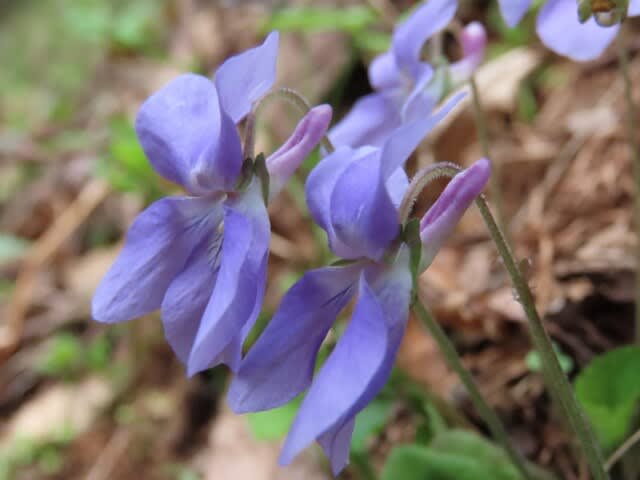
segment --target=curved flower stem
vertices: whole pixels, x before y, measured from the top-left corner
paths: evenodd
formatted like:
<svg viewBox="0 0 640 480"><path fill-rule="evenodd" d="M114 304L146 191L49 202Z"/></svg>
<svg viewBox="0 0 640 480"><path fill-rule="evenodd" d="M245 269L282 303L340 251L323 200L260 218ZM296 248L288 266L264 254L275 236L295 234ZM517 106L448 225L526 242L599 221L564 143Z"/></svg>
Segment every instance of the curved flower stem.
<svg viewBox="0 0 640 480"><path fill-rule="evenodd" d="M619 64L624 83L624 93L627 110L626 114L627 132L633 163L636 188L634 194L634 219L636 234L636 269L635 292L635 339L636 343L640 343L640 148L636 132L636 107L633 100L631 75L630 77L628 54L624 39L624 30L623 28L617 38Z"/></svg>
<svg viewBox="0 0 640 480"><path fill-rule="evenodd" d="M404 226L408 221L415 203L419 195L427 185L438 178L447 177L454 175L461 170L459 166L453 163L447 162L439 162L437 163L428 165L417 172L413 177L398 210L399 214L399 223Z"/></svg>
<svg viewBox="0 0 640 480"><path fill-rule="evenodd" d="M526 467L523 459L513 446L503 425L497 415L484 399L470 373L463 364L453 345L437 321L418 299L413 307L420 320L437 343L450 368L459 376L467 391L473 404L495 438L502 446L524 479L529 480L533 478Z"/></svg>
<svg viewBox="0 0 640 480"><path fill-rule="evenodd" d="M253 158L254 154L255 130L255 121L261 109L270 102L277 99L283 99L292 105L304 116L312 109L307 100L298 92L290 88L282 87L268 93L255 103L247 118L245 126L244 151L245 157ZM325 134L320 142L328 153L332 153L335 149L327 135Z"/></svg>
<svg viewBox="0 0 640 480"><path fill-rule="evenodd" d="M474 74L469 79L472 95L472 102L475 122L481 146L482 154L485 158L491 160L487 123L476 80ZM491 198L496 207L498 222L502 230L508 238L510 238L503 207L503 199L501 189L501 172L497 162L493 162L493 171L490 180L490 188Z"/></svg>

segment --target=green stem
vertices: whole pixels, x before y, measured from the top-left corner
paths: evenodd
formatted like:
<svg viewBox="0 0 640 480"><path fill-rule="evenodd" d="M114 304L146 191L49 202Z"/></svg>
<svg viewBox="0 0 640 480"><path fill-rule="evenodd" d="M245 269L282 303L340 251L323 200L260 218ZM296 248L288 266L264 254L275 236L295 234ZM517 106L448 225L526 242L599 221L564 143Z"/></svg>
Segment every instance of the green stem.
<svg viewBox="0 0 640 480"><path fill-rule="evenodd" d="M635 339L636 343L640 343L640 148L636 132L636 108L633 100L631 74L630 75L628 54L624 39L623 29L618 36L618 53L620 69L624 83L624 89L625 101L627 109L626 116L626 124L629 144L633 161L635 182L636 186L634 194L634 219L636 234L636 269L635 292Z"/></svg>
<svg viewBox="0 0 640 480"><path fill-rule="evenodd" d="M419 300L414 303L414 308L419 318L437 343L450 368L458 375L468 392L472 402L480 415L486 423L493 436L502 446L524 478L528 480L532 478L528 471L522 458L513 446L503 425L494 410L487 404L469 372L464 366L454 347L444 331L426 308L425 308Z"/></svg>
<svg viewBox="0 0 640 480"><path fill-rule="evenodd" d="M501 256L515 288L517 297L525 312L529 322L529 329L533 343L541 358L543 367L543 371L550 393L561 409L578 440L593 476L594 480L608 480L609 476L604 467L604 458L597 439L587 418L576 398L573 390L559 362L549 337L539 316L530 290L516 263L508 245L487 204L483 197L478 197L476 203Z"/></svg>
<svg viewBox="0 0 640 480"><path fill-rule="evenodd" d="M483 156L491 161L487 123L478 88L475 76L471 76L469 81L471 89L474 118ZM503 199L501 189L501 171L497 162L492 162L493 169L490 181L490 188L491 198L496 207L498 223L509 239L509 232L507 225L503 207Z"/></svg>
<svg viewBox="0 0 640 480"><path fill-rule="evenodd" d="M597 439L587 418L576 398L573 389L561 367L551 341L538 314L530 289L519 269L503 234L493 216L484 197L480 196L476 200L477 205L507 270L512 280L517 297L523 308L528 319L530 335L535 348L541 357L543 374L551 396L560 408L562 413L566 418L571 429L577 438L583 453L586 458L594 480L608 480L609 477L604 467L604 458ZM441 164L432 170L423 172L422 178L414 179L415 186L424 186L429 179L445 176L452 178L462 169L454 164Z"/></svg>

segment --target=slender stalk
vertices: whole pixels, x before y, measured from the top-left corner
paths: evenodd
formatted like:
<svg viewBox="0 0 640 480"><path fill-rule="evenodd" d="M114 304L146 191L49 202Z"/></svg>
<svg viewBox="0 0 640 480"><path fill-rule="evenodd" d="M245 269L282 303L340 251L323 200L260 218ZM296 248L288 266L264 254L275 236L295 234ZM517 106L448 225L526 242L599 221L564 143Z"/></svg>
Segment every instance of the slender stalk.
<svg viewBox="0 0 640 480"><path fill-rule="evenodd" d="M419 318L437 343L448 364L459 377L467 390L473 404L495 438L502 446L516 467L525 479L533 478L526 467L523 459L513 446L504 427L495 412L486 402L468 370L464 366L454 347L444 331L423 304L418 299L413 307Z"/></svg>
<svg viewBox="0 0 640 480"><path fill-rule="evenodd" d="M629 144L633 161L635 182L636 186L634 194L634 218L636 234L636 269L635 292L635 339L636 343L640 343L640 148L636 131L636 114L637 110L633 100L631 75L630 74L628 54L624 39L624 28L617 37L619 64L624 83L624 93L626 106L627 110L626 115L626 124Z"/></svg>
<svg viewBox="0 0 640 480"><path fill-rule="evenodd" d="M474 118L483 156L491 161L488 130L486 118L482 104L475 76L472 75L469 81L472 94L472 102ZM494 161L492 163L493 169L490 181L490 188L491 198L496 207L498 222L503 232L507 235L507 239L510 238L503 207L503 199L501 189L501 172L498 163Z"/></svg>
<svg viewBox="0 0 640 480"><path fill-rule="evenodd" d="M599 443L585 414L575 396L573 389L561 367L551 341L538 314L530 289L518 267L504 235L495 220L484 197L480 196L475 200L477 205L513 283L518 299L522 306L528 319L530 333L533 343L541 358L543 374L550 394L561 410L578 441L589 466L594 480L608 480L609 476L604 467L604 458ZM462 169L454 164L439 164L436 168L421 171L412 182L412 186L424 188L428 180L442 176L454 177ZM413 198L418 193L412 190L410 185L410 192Z"/></svg>
<svg viewBox="0 0 640 480"><path fill-rule="evenodd" d="M478 197L476 203L501 256L515 288L518 300L521 304L529 321L529 328L533 344L541 357L543 370L547 385L552 396L561 409L578 440L584 455L587 461L594 480L608 480L609 476L604 467L604 458L599 443L585 414L577 400L568 379L562 369L552 345L551 340L539 316L530 290L514 259L509 247L486 202L483 197Z"/></svg>
<svg viewBox="0 0 640 480"><path fill-rule="evenodd" d="M298 92L289 88L283 87L271 91L264 96L254 104L252 110L248 116L247 125L245 129L245 149L248 149L250 153L253 153L254 134L253 133L255 121L261 109L265 107L270 102L277 99L283 99L296 108L302 115L306 115L312 108L308 101ZM326 134L322 137L321 143L325 150L330 153L336 150ZM247 150L245 150L245 157L247 154Z"/></svg>
<svg viewBox="0 0 640 480"><path fill-rule="evenodd" d="M640 442L640 430L638 430L623 443L607 460L605 464L606 471L609 471L632 447Z"/></svg>

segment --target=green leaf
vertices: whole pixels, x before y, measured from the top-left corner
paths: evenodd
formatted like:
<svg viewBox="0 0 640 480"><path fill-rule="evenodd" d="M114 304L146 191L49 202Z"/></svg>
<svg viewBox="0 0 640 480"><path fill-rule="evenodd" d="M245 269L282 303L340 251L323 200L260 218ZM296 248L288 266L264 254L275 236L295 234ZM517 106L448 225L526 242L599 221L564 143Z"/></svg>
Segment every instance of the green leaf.
<svg viewBox="0 0 640 480"><path fill-rule="evenodd" d="M154 171L138 141L134 128L127 118L115 118L110 124L110 142L107 155L98 166L98 173L107 179L114 189L127 192L138 192L148 199L153 199L162 195L162 189L157 175Z"/></svg>
<svg viewBox="0 0 640 480"><path fill-rule="evenodd" d="M19 258L29 248L30 244L27 240L22 239L22 238L7 234L0 234L0 263L5 262Z"/></svg>
<svg viewBox="0 0 640 480"><path fill-rule="evenodd" d="M83 346L79 338L71 334L65 333L54 336L44 357L37 366L38 370L47 375L55 377L70 377L78 373L83 364L84 351Z"/></svg>
<svg viewBox="0 0 640 480"><path fill-rule="evenodd" d="M351 443L352 452L356 453L365 453L367 446L367 440L376 434L380 433L386 424L390 416L392 403L389 399L377 398L357 415Z"/></svg>
<svg viewBox="0 0 640 480"><path fill-rule="evenodd" d="M100 371L106 370L110 363L112 348L111 342L107 336L103 335L93 340L86 350L86 359L88 367L93 370Z"/></svg>
<svg viewBox="0 0 640 480"><path fill-rule="evenodd" d="M294 400L278 408L262 412L252 413L247 415L249 426L255 438L264 441L279 440L284 438L296 414L301 402L301 396Z"/></svg>
<svg viewBox="0 0 640 480"><path fill-rule="evenodd" d="M572 358L564 353L556 343L553 343L553 347L562 369L566 374L572 371L574 367L574 363ZM525 357L525 363L528 369L533 372L542 372L542 361L539 354L536 350L530 350Z"/></svg>
<svg viewBox="0 0 640 480"><path fill-rule="evenodd" d="M386 33L372 31L367 29L357 33L354 37L355 45L358 49L368 51L374 53L384 53L390 48L391 42L391 35Z"/></svg>
<svg viewBox="0 0 640 480"><path fill-rule="evenodd" d="M112 40L116 46L130 50L140 50L154 43L157 36L155 26L159 24L158 12L161 11L157 4L149 2L132 2L113 20L111 34Z"/></svg>
<svg viewBox="0 0 640 480"><path fill-rule="evenodd" d="M520 480L521 478L502 451L481 437L469 432L460 430L451 430L437 436L429 447L425 447L418 445L408 445L397 447L392 451L382 472L381 480L489 480Z"/></svg>
<svg viewBox="0 0 640 480"><path fill-rule="evenodd" d="M592 423L604 449L610 451L620 444L632 430L632 422L640 397L640 382L637 375L640 370L640 346L626 346L605 353L595 358L578 376L575 383L576 393Z"/></svg>
<svg viewBox="0 0 640 480"><path fill-rule="evenodd" d="M272 14L263 27L263 31L267 32L272 30L287 31L302 31L307 32L329 30L337 30L351 32L357 32L373 24L376 20L376 13L371 9L364 6L355 6L347 8L309 7L286 8Z"/></svg>
<svg viewBox="0 0 640 480"><path fill-rule="evenodd" d="M462 455L473 459L490 470L495 480L503 480L520 479L520 475L503 449L499 447L482 437L467 430L455 429L451 429L436 436L430 446L433 449L442 453L447 452Z"/></svg>

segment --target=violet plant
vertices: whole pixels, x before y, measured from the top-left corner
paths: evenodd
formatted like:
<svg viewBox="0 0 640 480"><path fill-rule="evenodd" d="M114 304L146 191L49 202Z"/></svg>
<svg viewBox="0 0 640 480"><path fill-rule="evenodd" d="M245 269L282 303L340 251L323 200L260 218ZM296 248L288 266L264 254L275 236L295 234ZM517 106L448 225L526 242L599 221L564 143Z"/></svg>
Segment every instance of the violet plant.
<svg viewBox="0 0 640 480"><path fill-rule="evenodd" d="M368 70L369 80L375 92L359 99L348 114L331 129L329 136L334 144L355 147L368 145L381 147L389 135L400 125L428 115L450 91L468 80L477 66L483 61L486 44L486 34L481 24L474 22L463 29L462 36L463 58L451 64L446 63L444 58L436 58L437 65L422 60L421 52L426 42L447 27L453 19L458 6L456 0L429 0L421 5L401 24L394 31L390 50L374 59Z"/></svg>
<svg viewBox="0 0 640 480"><path fill-rule="evenodd" d="M240 360L242 345L261 309L265 285L270 232L266 201L281 189L295 169L324 136L331 117L331 107L324 105L310 110L297 127L290 139L264 161L263 157L245 158L236 124L250 113L252 105L267 93L274 83L278 48L278 33L274 32L259 46L227 60L217 71L213 82L206 77L190 74L180 75L142 104L136 120L136 130L146 155L154 168L161 176L183 187L188 195L166 197L152 204L137 217L129 231L122 251L96 291L92 304L93 317L98 321L112 323L129 320L160 309L166 338L190 375L222 363L235 370Z"/></svg>
<svg viewBox="0 0 640 480"><path fill-rule="evenodd" d="M336 474L348 463L350 442L356 416L377 394L389 378L414 300L417 275L426 269L471 202L477 203L509 271L529 321L535 347L540 351L549 387L579 439L596 479L607 479L598 445L563 373L536 310L531 295L506 242L480 194L490 177L490 161L485 157L463 172L448 164L437 164L418 173L410 185L403 166L420 142L462 98L454 95L436 114L432 113L452 87L469 80L485 55L486 32L475 22L460 31L463 59L452 64L433 66L420 57L425 42L450 24L457 9L456 0L428 0L394 31L391 50L374 59L368 73L375 92L358 101L351 112L329 132L335 151L325 138L332 112L326 104L308 110L290 138L271 156L253 155L254 117L258 106L274 84L279 35L274 31L260 46L229 59L216 71L214 80L189 73L178 77L143 103L136 122L136 131L150 163L162 177L183 187L188 195L162 198L140 214L129 231L122 252L99 286L93 301L93 318L106 324L129 320L160 309L166 337L190 375L222 363L236 373L229 390L229 404L237 413L274 409L308 390L282 450L281 461L286 464L315 440L324 448ZM282 189L299 164L322 141L328 154L309 175L305 191L310 214L326 233L331 251L340 259L337 263L308 272L286 293L275 315L243 360L242 346L262 307L270 237L267 202ZM489 408L437 323L418 301L415 309L468 389L478 410L525 479L531 476L509 440L495 412ZM323 366L315 373L318 351L337 317L353 298L357 299L351 321ZM415 197L437 176L455 177L418 224L409 218ZM517 21L531 2L501 2L506 19ZM568 2L550 0L542 9L560 9ZM237 127L245 120L244 144ZM477 86L472 82L478 113L479 105ZM635 1L627 13L635 14ZM595 40L584 47L594 50Z"/></svg>
<svg viewBox="0 0 640 480"><path fill-rule="evenodd" d="M389 377L405 328L412 300L413 272L426 270L437 251L467 208L483 188L489 177L490 163L482 159L451 183L420 223L421 260L412 267L411 247L399 224L399 207L409 186L402 165L424 137L458 101L457 96L435 115L398 127L381 147L339 147L311 172L306 185L306 197L313 218L327 233L330 248L341 260L334 265L307 272L288 292L265 330L242 362L229 390L229 402L233 410L240 413L270 409L288 402L309 388L283 447L281 461L285 465L313 441L318 441L331 461L333 471L337 475L347 463L355 417L378 393ZM319 349L336 318L354 296L357 301L351 320L335 348L316 375L314 369Z"/></svg>

